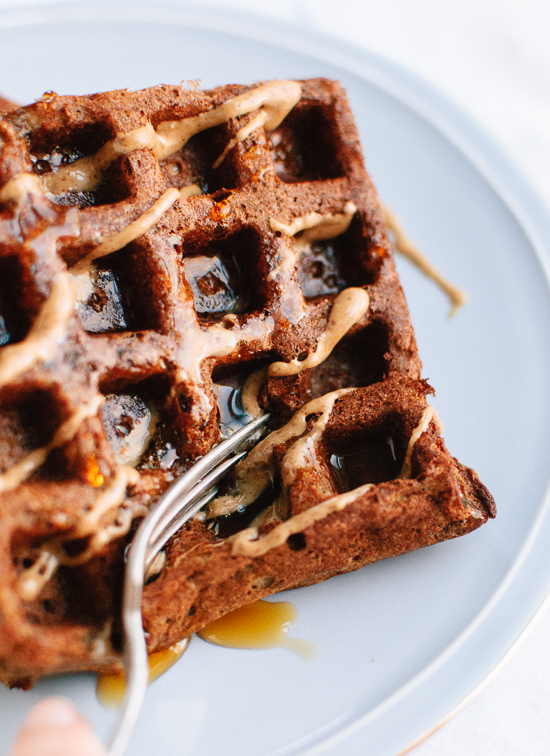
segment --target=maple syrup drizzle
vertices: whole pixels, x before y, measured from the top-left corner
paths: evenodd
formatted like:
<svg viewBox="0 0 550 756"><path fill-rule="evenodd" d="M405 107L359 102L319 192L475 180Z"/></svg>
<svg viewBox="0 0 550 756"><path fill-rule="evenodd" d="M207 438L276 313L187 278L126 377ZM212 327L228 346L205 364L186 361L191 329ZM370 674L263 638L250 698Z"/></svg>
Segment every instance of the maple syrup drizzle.
<svg viewBox="0 0 550 756"><path fill-rule="evenodd" d="M289 602L259 600L251 604L241 607L214 621L198 632L198 636L212 644L230 648L256 650L280 647L286 648L305 660L311 660L317 656L318 650L315 644L304 639L287 637L288 630L295 624L297 617L297 609ZM97 680L96 691L99 702L106 708L113 708L122 704L126 691L126 681L123 671L114 673L99 673ZM149 658L149 684L166 672L183 654L189 644L188 637L164 651L151 654Z"/></svg>
<svg viewBox="0 0 550 756"><path fill-rule="evenodd" d="M114 673L99 673L96 686L96 694L99 701L105 708L116 708L121 704L126 693L126 679L123 671ZM154 653L149 656L149 684L155 681L179 660L189 645L189 639L187 638L162 651Z"/></svg>
<svg viewBox="0 0 550 756"><path fill-rule="evenodd" d="M243 606L225 615L209 624L198 632L199 637L210 643L221 646L239 649L266 649L278 647L286 648L294 652L303 659L313 659L317 654L317 647L308 640L288 637L287 632L295 624L298 612L292 603L279 601L275 602L260 599L253 603Z"/></svg>
<svg viewBox="0 0 550 756"><path fill-rule="evenodd" d="M295 247L295 243L290 242L288 239L281 238L275 240L278 258L280 260L279 264L272 268L267 277L267 281L272 281L279 277L291 275L298 263L298 253Z"/></svg>
<svg viewBox="0 0 550 756"><path fill-rule="evenodd" d="M159 420L158 415L154 408L150 407L139 397L130 395L106 395L102 413L103 424L113 451L116 462L121 465L136 466L149 445Z"/></svg>

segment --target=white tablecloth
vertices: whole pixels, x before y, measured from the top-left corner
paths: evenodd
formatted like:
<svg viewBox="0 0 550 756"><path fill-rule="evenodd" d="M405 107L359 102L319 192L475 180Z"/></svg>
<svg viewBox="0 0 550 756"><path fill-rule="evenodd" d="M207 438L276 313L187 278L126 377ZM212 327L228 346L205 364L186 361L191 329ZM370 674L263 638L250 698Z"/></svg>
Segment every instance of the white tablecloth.
<svg viewBox="0 0 550 756"><path fill-rule="evenodd" d="M256 0L202 0L214 6L231 7L269 15L344 38L390 58L425 78L457 102L495 138L550 202L550 0L369 0L272 0L264 6ZM448 723L415 749L414 756L502 756L513 755L546 756L550 750L550 615L546 611L508 664L491 680L482 692ZM0 8L20 6L17 0L0 0Z"/></svg>

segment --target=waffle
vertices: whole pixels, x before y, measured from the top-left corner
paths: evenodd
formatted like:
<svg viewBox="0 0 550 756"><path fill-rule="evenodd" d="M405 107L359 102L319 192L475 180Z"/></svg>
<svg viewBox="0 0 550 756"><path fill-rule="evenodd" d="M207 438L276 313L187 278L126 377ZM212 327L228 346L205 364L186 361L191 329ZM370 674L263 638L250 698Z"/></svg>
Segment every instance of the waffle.
<svg viewBox="0 0 550 756"><path fill-rule="evenodd" d="M6 113L17 108L18 107L16 104L5 98L0 94L0 113Z"/></svg>
<svg viewBox="0 0 550 756"><path fill-rule="evenodd" d="M270 413L270 432L237 468L232 479L204 513L175 535L156 564L144 594L143 615L150 651L162 650L237 606L286 588L301 586L473 530L494 515L494 502L474 471L460 465L444 448L437 416L425 397L433 391L423 379L414 335L374 187L364 169L360 143L341 85L321 79L201 90L194 86L161 86L139 92L120 91L83 97L47 95L33 105L7 113L0 122L0 675L7 684L27 687L40 675L52 672L114 669L121 663L120 601L125 549L140 519L176 477L224 437L264 410Z"/></svg>

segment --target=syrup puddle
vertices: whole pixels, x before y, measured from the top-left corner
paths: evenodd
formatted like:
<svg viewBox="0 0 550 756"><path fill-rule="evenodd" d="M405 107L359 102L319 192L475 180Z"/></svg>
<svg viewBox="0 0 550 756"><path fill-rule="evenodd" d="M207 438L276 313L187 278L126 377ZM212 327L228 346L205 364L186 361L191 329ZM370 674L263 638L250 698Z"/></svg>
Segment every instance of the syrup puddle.
<svg viewBox="0 0 550 756"><path fill-rule="evenodd" d="M99 673L97 680L96 693L99 702L106 708L117 708L122 702L126 692L126 680L124 672L116 673ZM183 654L189 643L189 639L185 639L164 651L154 653L149 656L149 685L170 668Z"/></svg>
<svg viewBox="0 0 550 756"><path fill-rule="evenodd" d="M269 602L261 599L251 604L241 607L211 623L198 632L199 637L212 644L233 648L255 650L279 647L288 649L304 660L312 660L318 655L318 649L315 644L304 639L287 637L288 630L295 624L298 614L294 605L289 602ZM124 672L116 673L99 673L95 692L99 702L106 708L117 708L122 702L126 692L126 681ZM183 655L189 643L189 639L185 639L164 651L151 654L149 658L149 685L166 671Z"/></svg>
<svg viewBox="0 0 550 756"><path fill-rule="evenodd" d="M287 648L306 661L317 657L318 650L314 643L303 639L287 637L287 633L296 621L298 613L294 605L288 602L269 602L262 599L251 604L241 607L211 623L198 632L199 637L208 642L222 646L243 649L265 649L277 647Z"/></svg>

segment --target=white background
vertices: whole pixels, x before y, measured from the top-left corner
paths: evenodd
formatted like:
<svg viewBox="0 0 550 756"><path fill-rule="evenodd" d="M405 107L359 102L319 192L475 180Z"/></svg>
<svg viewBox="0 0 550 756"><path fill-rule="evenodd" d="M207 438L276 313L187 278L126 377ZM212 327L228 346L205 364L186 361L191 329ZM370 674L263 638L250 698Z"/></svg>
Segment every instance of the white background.
<svg viewBox="0 0 550 756"><path fill-rule="evenodd" d="M504 149L550 202L550 0L364 0L272 0L264 5L256 0L203 0L203 5L236 8L274 17L340 37L384 55L425 78L466 110ZM477 698L414 751L415 756L502 756L525 754L540 756L550 753L550 614L545 611L513 657ZM16 0L0 0L0 8L21 6Z"/></svg>

